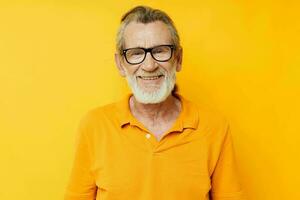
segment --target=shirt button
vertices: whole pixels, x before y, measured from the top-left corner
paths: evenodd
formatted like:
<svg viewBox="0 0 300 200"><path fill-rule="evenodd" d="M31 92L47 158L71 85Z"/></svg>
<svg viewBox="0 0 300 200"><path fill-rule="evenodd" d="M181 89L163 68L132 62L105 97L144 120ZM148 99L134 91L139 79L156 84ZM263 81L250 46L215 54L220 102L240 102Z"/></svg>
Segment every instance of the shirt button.
<svg viewBox="0 0 300 200"><path fill-rule="evenodd" d="M151 134L147 133L146 136L146 137L148 140L151 136Z"/></svg>

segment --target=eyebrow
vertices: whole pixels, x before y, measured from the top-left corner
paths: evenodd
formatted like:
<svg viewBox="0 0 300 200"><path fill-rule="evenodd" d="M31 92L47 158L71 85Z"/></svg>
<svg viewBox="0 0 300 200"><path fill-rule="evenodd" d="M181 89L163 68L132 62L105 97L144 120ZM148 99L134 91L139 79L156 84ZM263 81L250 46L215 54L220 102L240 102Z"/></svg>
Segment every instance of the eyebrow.
<svg viewBox="0 0 300 200"><path fill-rule="evenodd" d="M124 49L131 49L138 48L142 48L146 49L153 48L158 46L167 45L173 45L169 43L170 44L164 44L154 45L146 48L146 47L139 46L127 48Z"/></svg>

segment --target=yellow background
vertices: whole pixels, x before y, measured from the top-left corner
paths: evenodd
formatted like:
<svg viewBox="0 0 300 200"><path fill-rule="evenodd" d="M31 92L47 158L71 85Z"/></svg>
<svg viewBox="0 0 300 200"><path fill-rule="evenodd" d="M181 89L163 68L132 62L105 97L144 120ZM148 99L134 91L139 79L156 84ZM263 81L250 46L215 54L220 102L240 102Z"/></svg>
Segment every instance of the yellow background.
<svg viewBox="0 0 300 200"><path fill-rule="evenodd" d="M88 109L120 99L128 90L126 83L119 75L114 64L113 57L115 45L115 34L121 15L130 8L139 4L145 4L165 10L174 20L181 35L184 52L183 69L178 75L178 83L182 94L188 98L216 108L226 115L231 122L240 176L249 200L271 200L300 199L299 185L300 153L300 105L300 62L299 51L300 47L299 1L269 1L255 0L229 1L154 0L150 1L50 1L0 1L0 8L0 175L0 200L56 200L62 198L69 174L74 151L75 133L79 120Z"/></svg>

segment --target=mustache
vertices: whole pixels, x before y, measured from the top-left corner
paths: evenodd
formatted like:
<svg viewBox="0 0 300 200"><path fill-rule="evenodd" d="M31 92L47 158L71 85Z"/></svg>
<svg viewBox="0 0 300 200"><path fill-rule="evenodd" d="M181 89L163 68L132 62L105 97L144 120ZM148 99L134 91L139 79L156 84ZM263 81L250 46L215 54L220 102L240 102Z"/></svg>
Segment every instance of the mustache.
<svg viewBox="0 0 300 200"><path fill-rule="evenodd" d="M135 77L143 76L144 77L157 76L166 75L167 73L165 70L161 69L158 70L154 72L152 72L142 71L135 74Z"/></svg>

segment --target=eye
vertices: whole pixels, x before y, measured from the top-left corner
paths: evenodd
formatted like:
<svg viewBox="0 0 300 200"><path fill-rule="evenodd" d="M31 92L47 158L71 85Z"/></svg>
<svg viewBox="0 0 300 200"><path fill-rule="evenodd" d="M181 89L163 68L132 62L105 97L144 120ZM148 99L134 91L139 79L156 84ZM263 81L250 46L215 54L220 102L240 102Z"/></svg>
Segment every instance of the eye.
<svg viewBox="0 0 300 200"><path fill-rule="evenodd" d="M164 52L160 49L157 49L156 51L156 49L152 52L155 53L161 53Z"/></svg>
<svg viewBox="0 0 300 200"><path fill-rule="evenodd" d="M144 54L144 50L142 49L131 49L127 51L127 56L142 56Z"/></svg>
<svg viewBox="0 0 300 200"><path fill-rule="evenodd" d="M142 55L144 53L140 51L135 51L137 52L133 52L132 55Z"/></svg>
<svg viewBox="0 0 300 200"><path fill-rule="evenodd" d="M170 48L166 46L159 46L161 47L157 47L153 49L152 53L157 54L166 53L170 51Z"/></svg>

